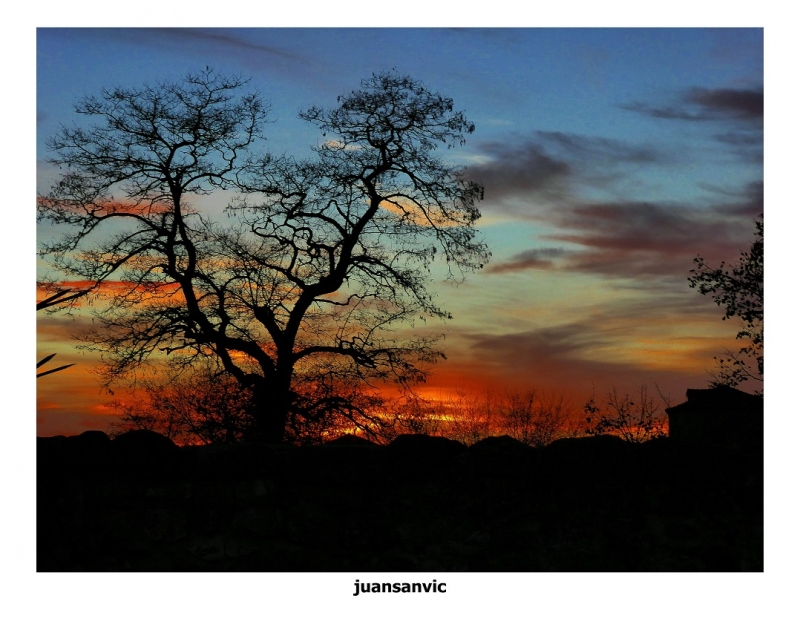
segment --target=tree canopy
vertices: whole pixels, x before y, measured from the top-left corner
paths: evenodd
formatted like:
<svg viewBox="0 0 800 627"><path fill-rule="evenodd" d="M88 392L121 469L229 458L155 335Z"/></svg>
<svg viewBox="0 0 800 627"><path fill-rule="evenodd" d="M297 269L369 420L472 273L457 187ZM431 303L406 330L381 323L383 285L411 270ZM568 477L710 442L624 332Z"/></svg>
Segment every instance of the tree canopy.
<svg viewBox="0 0 800 627"><path fill-rule="evenodd" d="M257 93L244 93L247 81L206 70L183 79L134 90L116 88L82 100L75 110L97 122L88 128L65 128L49 142L53 161L66 172L39 204L39 218L63 228L63 237L42 247L42 254L61 275L104 288L105 306L94 314L98 324L87 338L89 346L102 350L108 384L131 373L156 354L167 354L174 368L189 368L208 360L247 390L254 420L251 439L281 441L289 425L337 413L352 421L370 422L354 391L361 384L383 378L404 385L425 378L425 365L442 357L437 337L408 331L414 320L448 317L429 290L434 260L442 258L449 279L457 281L486 262L489 254L475 227L482 186L464 179L462 169L444 162L435 151L461 145L474 127L449 99L396 72L375 73L331 108L312 107L299 115L322 131L322 141L308 158L255 154L256 140L262 138L268 106ZM214 220L191 206L192 197L222 189L234 190L239 195L227 205L226 219Z"/></svg>
<svg viewBox="0 0 800 627"><path fill-rule="evenodd" d="M723 319L740 318L743 327L736 339L747 339L748 343L736 353L729 350L723 356L715 358L718 364L718 370L714 382L735 387L746 380L763 381L763 348L764 344L763 327L764 316L763 285L764 279L763 216L756 220L756 238L752 243L749 250L741 253L738 264L734 265L723 262L718 268L712 268L699 256L694 260L696 268L692 270L689 279L691 287L698 289L701 294L711 294L715 303L725 308Z"/></svg>

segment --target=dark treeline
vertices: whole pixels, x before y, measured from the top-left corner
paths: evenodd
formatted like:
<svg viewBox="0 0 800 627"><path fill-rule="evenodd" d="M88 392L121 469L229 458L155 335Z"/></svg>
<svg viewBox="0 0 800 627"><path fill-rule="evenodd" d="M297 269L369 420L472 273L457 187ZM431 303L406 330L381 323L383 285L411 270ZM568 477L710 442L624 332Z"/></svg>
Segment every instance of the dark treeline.
<svg viewBox="0 0 800 627"><path fill-rule="evenodd" d="M356 388L336 389L333 381L323 391L309 390L308 394L349 395L346 403L332 411L329 405L311 420L302 414L290 414L284 442L296 444L320 444L346 434L354 434L377 443L387 443L404 434L419 434L445 437L469 446L487 437L507 435L528 446L543 447L560 438L593 435L614 435L626 441L636 443L666 435L666 415L669 399L654 397L644 385L633 395L613 389L603 396L593 395L579 408L562 394L530 388L508 389L457 390L448 396L433 400L407 390L402 395L393 397ZM156 385L149 381L132 400L114 402L119 418L111 427L111 434L144 429L159 433L182 445L215 444L247 441L253 422L251 396L231 377L221 374L194 372L191 378L184 376Z"/></svg>
<svg viewBox="0 0 800 627"><path fill-rule="evenodd" d="M71 437L40 438L37 460L37 570L232 571L424 572L465 571L757 571L763 569L763 465L759 452L701 444L661 437L637 445L612 436L563 438L538 449L506 437L489 437L469 446L438 436L406 434L383 446L349 435L319 446L249 443L181 447L149 431L122 434L113 440L98 431Z"/></svg>

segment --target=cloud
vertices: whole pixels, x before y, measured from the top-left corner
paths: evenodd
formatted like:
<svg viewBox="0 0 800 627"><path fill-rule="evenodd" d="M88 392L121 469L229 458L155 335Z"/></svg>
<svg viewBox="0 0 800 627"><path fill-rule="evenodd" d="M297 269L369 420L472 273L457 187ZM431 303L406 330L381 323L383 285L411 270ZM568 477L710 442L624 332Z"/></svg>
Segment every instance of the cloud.
<svg viewBox="0 0 800 627"><path fill-rule="evenodd" d="M83 316L63 317L65 316L49 316L41 315L37 317L37 341L42 343L59 342L73 342L89 333L94 327L93 323L91 319ZM76 360L74 356L69 356L72 361Z"/></svg>
<svg viewBox="0 0 800 627"><path fill-rule="evenodd" d="M687 387L705 387L714 365L713 356L721 353L724 347L736 348L736 326L721 320L723 312L704 296L690 289L683 274L680 289L673 285L661 290L659 282L649 278L640 282L637 289L619 289L609 293L613 298L593 299L595 286L565 276L563 297L554 311L532 308L526 318L524 310L514 307L513 322L503 326L475 326L448 334L445 350L449 359L435 368L428 384L438 390L491 387L498 389L530 387L564 392L578 408L585 402L594 385L601 395L615 386L622 391L633 391L646 383L654 393L654 382L674 398L681 398ZM589 286L588 299L583 298L582 285ZM535 285L519 280L520 290Z"/></svg>
<svg viewBox="0 0 800 627"><path fill-rule="evenodd" d="M484 162L467 168L467 176L485 185L487 200L494 201L517 197L564 198L570 195L573 188L581 185L606 186L630 176L636 166L648 166L667 163L669 158L651 145L631 143L609 138L569 133L537 131L526 137L512 137L504 142L489 142L478 145L483 154Z"/></svg>
<svg viewBox="0 0 800 627"><path fill-rule="evenodd" d="M714 137L719 141L735 147L763 147L763 137L759 134L743 131L728 131L730 132L716 134Z"/></svg>
<svg viewBox="0 0 800 627"><path fill-rule="evenodd" d="M731 200L727 202L718 204L715 208L715 211L720 214L732 217L742 217L751 220L764 213L764 185L762 180L749 182L739 194L735 194L727 193Z"/></svg>
<svg viewBox="0 0 800 627"><path fill-rule="evenodd" d="M486 163L468 167L467 177L482 183L485 187L487 200L495 200L509 196L552 192L560 188L571 172L571 168L565 161L554 158L546 154L542 146L530 141L516 144L495 142L482 144L479 148L490 158Z"/></svg>
<svg viewBox="0 0 800 627"><path fill-rule="evenodd" d="M700 341L695 337L683 353L673 350L673 356L686 357L667 365L655 357L649 364L637 360L637 356L630 355L628 361L621 359L620 334L589 321L503 334L465 334L464 339L469 345L473 358L472 369L481 370L483 380L493 380L497 386L527 386L543 389L567 390L576 404L586 400L594 385L601 394L615 386L619 389L634 390L640 385L649 384L654 392L653 384L658 383L664 391L679 394L688 387L697 387L703 383L706 364L713 364L711 357L718 348L716 340ZM616 312L615 317L609 318L617 327L635 328L636 320ZM462 368L462 374L469 375L469 368Z"/></svg>
<svg viewBox="0 0 800 627"><path fill-rule="evenodd" d="M145 27L147 28L89 29L86 34L95 39L106 37L118 41L123 40L130 44L174 50L181 50L193 45L200 53L215 55L225 55L249 66L261 65L266 60L307 64L309 60L305 57L285 48L262 43L247 38L250 31L262 38L263 34L260 29L240 29L236 30L208 28L159 28Z"/></svg>
<svg viewBox="0 0 800 627"><path fill-rule="evenodd" d="M226 29L163 28L157 29L142 29L156 35L155 38L160 40L179 39L189 42L194 42L206 46L218 46L233 53L244 52L249 57L252 52L261 53L268 56L297 61L305 61L304 57L284 49L259 43L254 43L243 38L230 35L230 31Z"/></svg>
<svg viewBox="0 0 800 627"><path fill-rule="evenodd" d="M684 283L696 256L700 255L713 265L723 261L734 262L753 238L755 220L763 211L763 181L753 181L737 192L705 186L705 190L719 196L716 203L701 206L659 202L626 201L564 204L560 207L542 213L540 218L556 230L539 236L541 240L563 243L570 246L531 248L488 266L485 271L488 275L540 270L578 272L612 278L647 280L648 289L654 289L654 280L666 284Z"/></svg>
<svg viewBox="0 0 800 627"><path fill-rule="evenodd" d="M95 44L99 41L109 46L127 45L156 51L161 50L178 55L183 59L192 55L198 67L208 64L215 68L226 63L231 63L256 75L278 73L288 78L318 74L321 69L320 60L306 53L296 38L285 38L268 29L249 29L147 27L143 28L97 28L65 30L71 38L85 39ZM184 60L178 60L178 67L185 72ZM275 46L276 41L283 42Z"/></svg>
<svg viewBox="0 0 800 627"><path fill-rule="evenodd" d="M680 95L677 102L663 105L653 105L638 101L621 105L621 108L633 111L656 118L689 121L739 120L761 122L763 118L763 89L709 89L696 87L685 91Z"/></svg>
<svg viewBox="0 0 800 627"><path fill-rule="evenodd" d="M733 130L723 133L714 134L714 139L725 145L726 149L740 158L744 162L757 165L763 165L764 139L760 128L756 129L741 129Z"/></svg>
<svg viewBox="0 0 800 627"><path fill-rule="evenodd" d="M86 295L69 302L69 309L80 308L89 303L94 303L98 298L107 299L130 294L146 295L150 298L168 299L181 298L179 287L176 283L172 282L145 281L139 282L119 280L105 280L98 285L94 281L86 280L69 280L53 283L37 284L37 304L57 291L66 290L73 294L86 290L91 290Z"/></svg>
<svg viewBox="0 0 800 627"><path fill-rule="evenodd" d="M694 249L694 243L708 241L711 235L717 233L718 225L702 224L693 213L677 206L647 202L624 201L612 203L598 203L575 206L555 219L562 228L572 229L573 233L550 236L555 239L598 249L616 249L624 251L647 251L668 253L677 250Z"/></svg>
<svg viewBox="0 0 800 627"><path fill-rule="evenodd" d="M630 164L634 163L645 164L658 163L664 161L664 156L653 147L648 145L638 145L613 139L602 137L559 132L538 132L537 135L552 146L584 162L593 163L599 160L608 160L614 163L621 163Z"/></svg>
<svg viewBox="0 0 800 627"><path fill-rule="evenodd" d="M489 274L496 274L514 272L528 270L551 270L554 266L553 259L563 257L567 252L561 248L538 248L527 250L513 256L508 261L497 264L490 264L485 271Z"/></svg>
<svg viewBox="0 0 800 627"><path fill-rule="evenodd" d="M630 201L578 204L550 214L548 219L561 231L543 237L550 240L581 246L563 256L558 269L625 278L668 277L683 281L691 268L694 257L699 254L710 261L734 261L753 236L753 221L763 210L763 185L760 181L749 184L735 197L708 207L684 206L674 204Z"/></svg>
<svg viewBox="0 0 800 627"><path fill-rule="evenodd" d="M688 92L686 98L688 102L698 105L711 114L715 113L738 118L757 119L763 119L763 90L706 89L700 88L694 88Z"/></svg>

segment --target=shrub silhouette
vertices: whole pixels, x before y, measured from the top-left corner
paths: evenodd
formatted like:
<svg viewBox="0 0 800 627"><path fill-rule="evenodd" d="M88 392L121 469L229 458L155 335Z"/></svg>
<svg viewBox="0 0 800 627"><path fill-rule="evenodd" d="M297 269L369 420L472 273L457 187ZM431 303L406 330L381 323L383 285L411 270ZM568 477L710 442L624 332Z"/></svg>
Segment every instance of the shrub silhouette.
<svg viewBox="0 0 800 627"><path fill-rule="evenodd" d="M637 400L627 393L621 394L614 387L599 404L595 399L594 392L584 407L585 419L588 425L585 431L587 435L615 435L628 442L639 443L665 435L663 407L648 392L647 386L640 386Z"/></svg>

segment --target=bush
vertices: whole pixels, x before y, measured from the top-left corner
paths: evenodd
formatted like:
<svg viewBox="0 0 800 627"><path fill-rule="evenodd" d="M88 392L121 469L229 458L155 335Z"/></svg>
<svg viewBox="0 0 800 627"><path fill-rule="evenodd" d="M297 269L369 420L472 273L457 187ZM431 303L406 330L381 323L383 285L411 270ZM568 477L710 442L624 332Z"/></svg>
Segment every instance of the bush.
<svg viewBox="0 0 800 627"><path fill-rule="evenodd" d="M584 407L585 420L589 425L586 429L586 435L615 435L629 442L638 443L665 435L665 424L664 405L668 405L668 399L663 399L663 405L655 400L648 392L647 386L640 386L637 401L627 393L621 395L614 387L600 404L596 403L594 392Z"/></svg>

